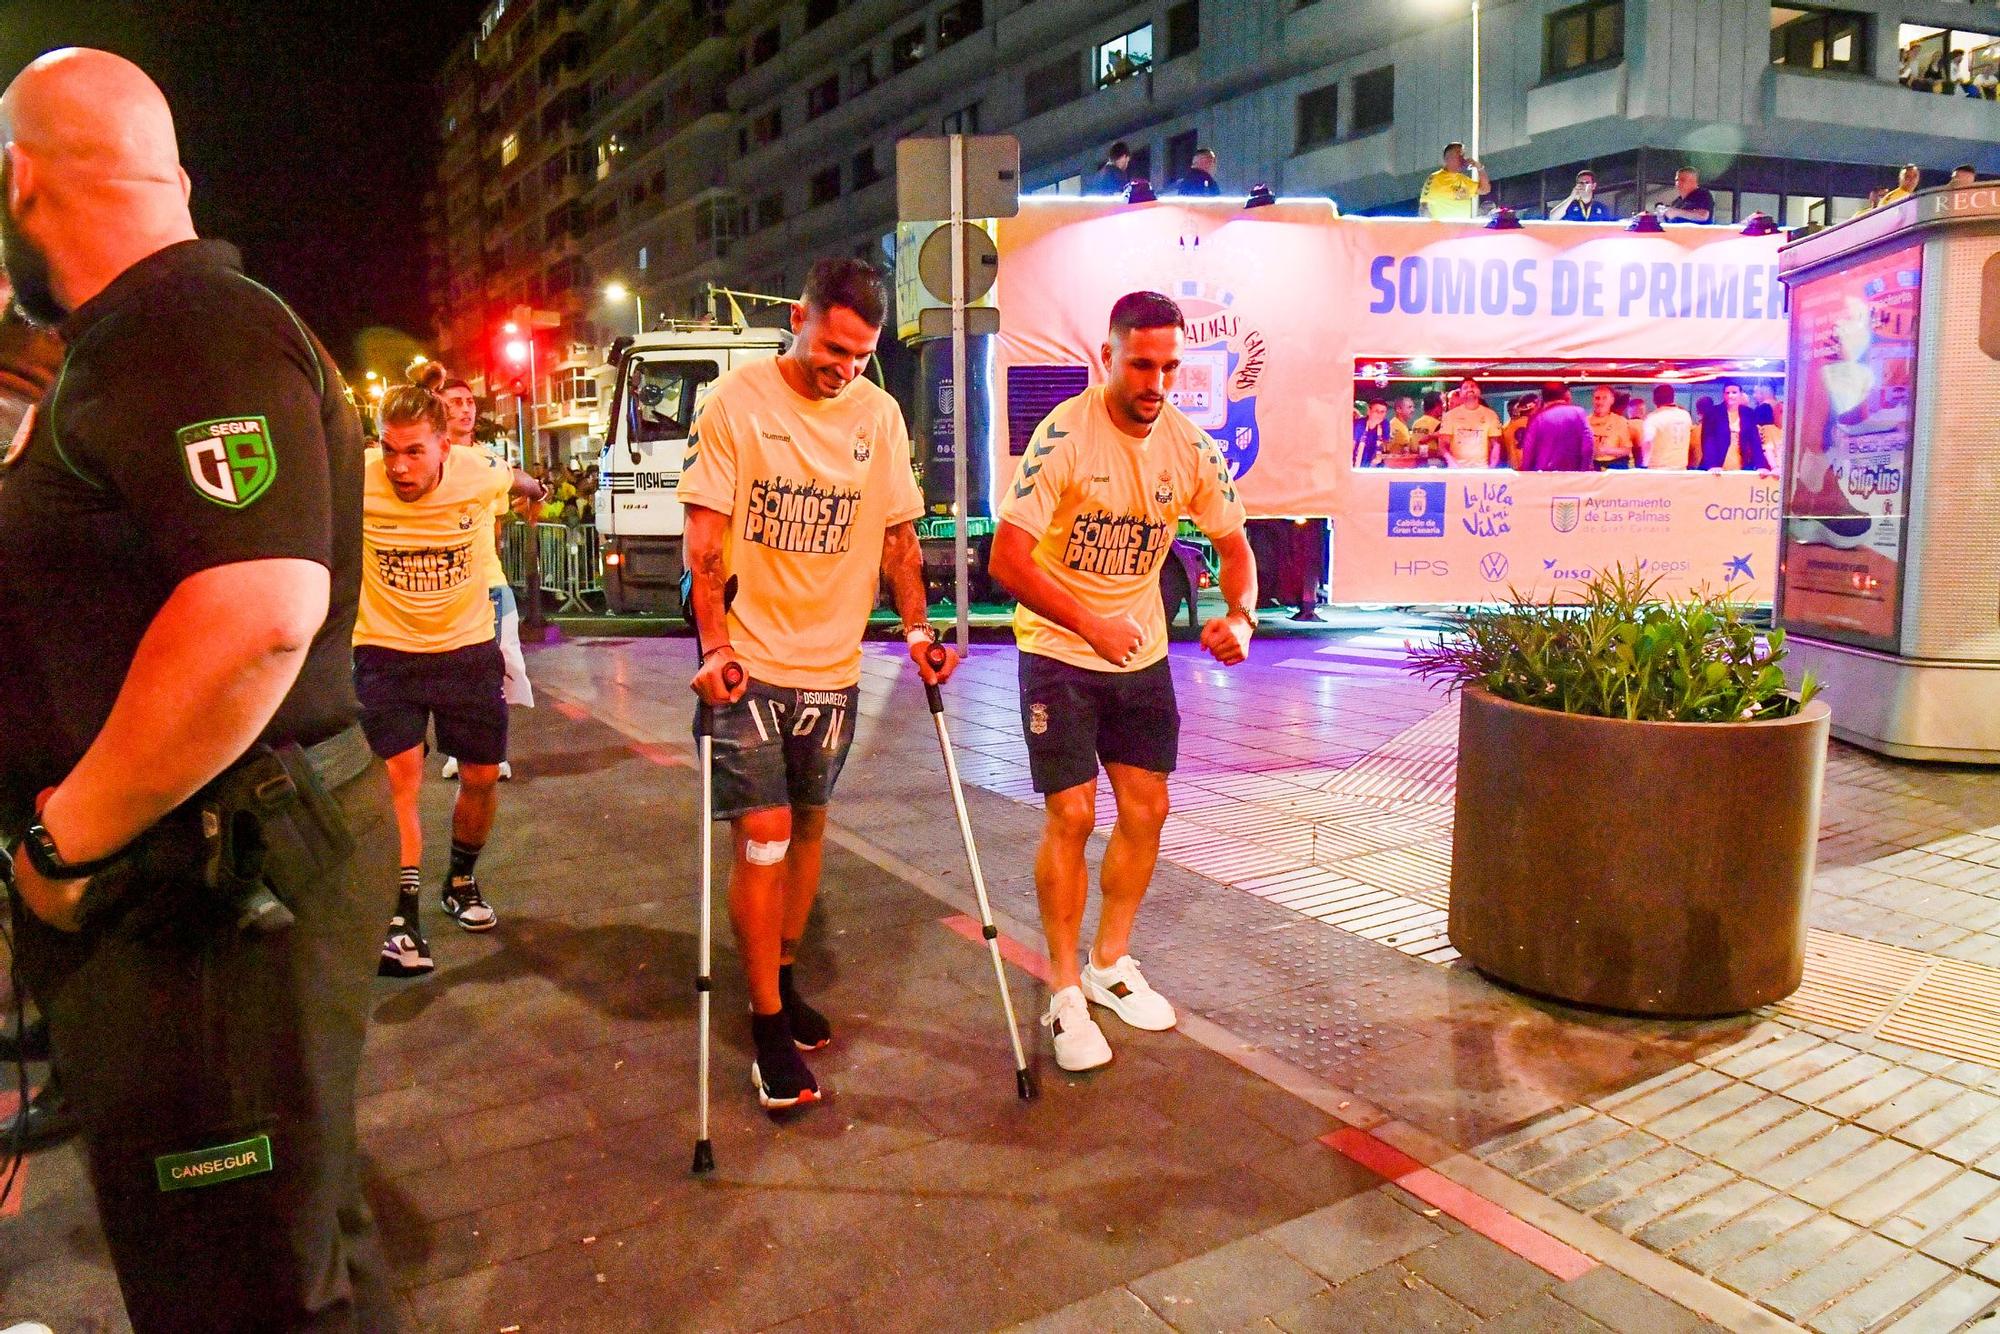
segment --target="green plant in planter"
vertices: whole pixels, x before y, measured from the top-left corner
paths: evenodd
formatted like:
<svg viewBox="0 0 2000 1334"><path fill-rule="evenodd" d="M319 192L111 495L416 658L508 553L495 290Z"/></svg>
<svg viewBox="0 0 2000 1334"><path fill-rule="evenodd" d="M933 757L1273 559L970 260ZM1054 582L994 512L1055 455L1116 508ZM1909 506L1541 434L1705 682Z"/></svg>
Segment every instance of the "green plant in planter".
<svg viewBox="0 0 2000 1334"><path fill-rule="evenodd" d="M1808 672L1791 691L1781 664L1786 654L1784 632L1776 627L1764 635L1746 619L1746 607L1716 592L1663 602L1654 597L1659 582L1617 568L1588 580L1581 604L1536 603L1516 596L1505 607L1469 609L1450 614L1446 634L1435 644L1411 645L1410 658L1419 677L1455 688L1476 685L1505 700L1567 713L1642 721L1727 722L1792 716L1817 693L1818 684Z"/></svg>

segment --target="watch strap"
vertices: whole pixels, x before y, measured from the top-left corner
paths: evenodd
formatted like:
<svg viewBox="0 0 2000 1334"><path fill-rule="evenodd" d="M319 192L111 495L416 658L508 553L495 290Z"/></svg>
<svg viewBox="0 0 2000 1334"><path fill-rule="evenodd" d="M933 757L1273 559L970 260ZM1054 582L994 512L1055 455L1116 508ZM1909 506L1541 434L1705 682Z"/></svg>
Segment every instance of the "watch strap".
<svg viewBox="0 0 2000 1334"><path fill-rule="evenodd" d="M41 876L51 881L69 881L88 878L116 864L124 855L124 849L108 856L82 862L64 862L52 836L39 822L26 829L21 841L30 862Z"/></svg>

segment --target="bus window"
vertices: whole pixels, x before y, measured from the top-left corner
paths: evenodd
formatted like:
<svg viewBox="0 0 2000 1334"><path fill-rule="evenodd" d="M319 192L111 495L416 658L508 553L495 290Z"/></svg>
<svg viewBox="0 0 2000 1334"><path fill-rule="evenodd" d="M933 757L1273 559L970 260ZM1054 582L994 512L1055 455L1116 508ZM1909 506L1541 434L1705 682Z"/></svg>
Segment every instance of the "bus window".
<svg viewBox="0 0 2000 1334"><path fill-rule="evenodd" d="M630 396L629 433L633 444L687 439L696 412L721 370L714 360L648 360L638 363L635 383Z"/></svg>

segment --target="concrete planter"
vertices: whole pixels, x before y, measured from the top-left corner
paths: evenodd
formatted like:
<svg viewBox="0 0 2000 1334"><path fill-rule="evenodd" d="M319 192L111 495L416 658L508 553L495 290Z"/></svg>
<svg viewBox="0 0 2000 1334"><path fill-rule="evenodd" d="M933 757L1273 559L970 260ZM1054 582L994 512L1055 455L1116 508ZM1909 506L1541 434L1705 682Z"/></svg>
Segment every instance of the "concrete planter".
<svg viewBox="0 0 2000 1334"><path fill-rule="evenodd" d="M1655 723L1577 716L1516 704L1469 687L1462 698L1449 926L1453 946L1482 972L1511 985L1559 1000L1645 1014L1703 1017L1740 1012L1788 996L1802 978L1806 906L1813 873L1830 714L1818 700L1793 718L1745 723Z"/></svg>

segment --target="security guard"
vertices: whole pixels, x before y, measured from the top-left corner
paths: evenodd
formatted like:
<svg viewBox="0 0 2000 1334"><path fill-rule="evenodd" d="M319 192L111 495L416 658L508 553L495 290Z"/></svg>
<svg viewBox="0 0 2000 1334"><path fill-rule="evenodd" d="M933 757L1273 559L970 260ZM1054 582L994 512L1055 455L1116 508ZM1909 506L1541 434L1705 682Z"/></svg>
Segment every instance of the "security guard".
<svg viewBox="0 0 2000 1334"><path fill-rule="evenodd" d="M107 52L69 49L33 61L0 96L0 237L17 304L33 319L59 323L69 355L0 472L0 828L11 842L20 968L48 1016L69 1093L82 1120L101 1219L135 1330L391 1329L392 1297L358 1179L354 1104L380 890L394 854L382 776L356 729L349 646L358 598L362 441L359 420L329 356L282 300L243 275L232 247L195 239L170 111L160 90L136 66Z"/></svg>

